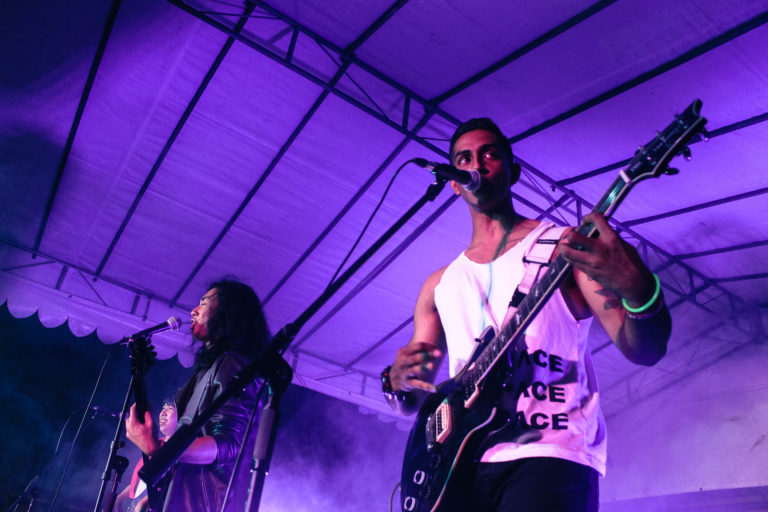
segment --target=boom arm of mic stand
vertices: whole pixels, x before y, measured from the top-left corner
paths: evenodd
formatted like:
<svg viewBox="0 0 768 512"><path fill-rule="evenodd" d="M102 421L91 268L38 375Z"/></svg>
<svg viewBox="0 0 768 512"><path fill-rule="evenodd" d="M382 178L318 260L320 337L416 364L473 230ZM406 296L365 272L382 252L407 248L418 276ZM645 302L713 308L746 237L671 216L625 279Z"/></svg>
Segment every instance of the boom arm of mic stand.
<svg viewBox="0 0 768 512"><path fill-rule="evenodd" d="M375 252L379 249L414 215L428 202L433 201L442 190L447 181L438 175L435 182L430 185L424 195L374 243L342 274L334 281L326 289L295 321L286 325L275 337L275 341L279 346L280 353L284 352L304 325L346 282L358 270L366 263Z"/></svg>

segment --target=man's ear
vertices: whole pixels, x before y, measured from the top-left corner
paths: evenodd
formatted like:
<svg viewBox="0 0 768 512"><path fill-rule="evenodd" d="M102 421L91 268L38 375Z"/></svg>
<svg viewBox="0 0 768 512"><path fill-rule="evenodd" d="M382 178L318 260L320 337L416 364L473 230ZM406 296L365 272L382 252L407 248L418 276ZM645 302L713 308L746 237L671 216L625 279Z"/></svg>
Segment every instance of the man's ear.
<svg viewBox="0 0 768 512"><path fill-rule="evenodd" d="M455 181L451 180L449 182L452 189L455 195L460 195L460 191L459 186Z"/></svg>
<svg viewBox="0 0 768 512"><path fill-rule="evenodd" d="M510 172L511 184L515 184L518 180L520 178L521 172L521 166L516 162L512 162L510 165Z"/></svg>

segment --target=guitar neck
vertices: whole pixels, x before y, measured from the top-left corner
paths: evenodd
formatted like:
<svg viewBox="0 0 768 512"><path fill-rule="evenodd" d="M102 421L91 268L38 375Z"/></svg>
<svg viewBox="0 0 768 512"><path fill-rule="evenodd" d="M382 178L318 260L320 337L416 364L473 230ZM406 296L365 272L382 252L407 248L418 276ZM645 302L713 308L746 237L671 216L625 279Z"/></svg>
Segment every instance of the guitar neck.
<svg viewBox="0 0 768 512"><path fill-rule="evenodd" d="M148 337L137 337L131 340L130 346L132 353L131 357L132 361L131 373L133 377L131 383L132 391L134 396L135 402L136 421L143 424L145 421L145 414L148 409L148 404L145 377L147 371L152 362L154 355ZM149 457L147 454L141 453L145 464L149 461Z"/></svg>
<svg viewBox="0 0 768 512"><path fill-rule="evenodd" d="M488 344L476 361L473 369L464 375L463 384L468 393L472 391L488 374L502 356L515 342L530 324L549 299L568 275L572 267L562 256L558 255L550 265L545 273L534 285L518 306L514 315L500 328L498 333ZM614 182L592 211L600 213L609 217L624 198L631 187L631 183L622 173ZM597 236L597 231L591 222L582 222L576 230L581 234L591 237Z"/></svg>

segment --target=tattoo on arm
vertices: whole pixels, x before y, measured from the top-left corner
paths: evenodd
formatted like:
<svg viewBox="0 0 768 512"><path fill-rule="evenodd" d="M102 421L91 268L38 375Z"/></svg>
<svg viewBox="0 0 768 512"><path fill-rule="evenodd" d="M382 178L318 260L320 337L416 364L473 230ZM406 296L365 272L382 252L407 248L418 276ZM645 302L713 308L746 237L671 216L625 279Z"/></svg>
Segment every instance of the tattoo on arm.
<svg viewBox="0 0 768 512"><path fill-rule="evenodd" d="M603 305L604 309L606 310L618 308L621 304L620 298L613 293L604 289L601 289L594 292L598 295L605 297L605 301Z"/></svg>

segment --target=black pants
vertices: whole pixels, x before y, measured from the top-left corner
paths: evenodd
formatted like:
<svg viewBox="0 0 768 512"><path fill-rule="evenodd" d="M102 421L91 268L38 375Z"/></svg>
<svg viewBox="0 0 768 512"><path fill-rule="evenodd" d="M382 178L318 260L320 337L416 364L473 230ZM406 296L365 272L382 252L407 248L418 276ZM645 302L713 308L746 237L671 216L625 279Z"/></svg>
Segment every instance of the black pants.
<svg viewBox="0 0 768 512"><path fill-rule="evenodd" d="M598 494L598 473L592 468L565 460L553 458L529 458L515 461L498 463L480 463L472 490L473 511L492 512L597 512L599 503Z"/></svg>

